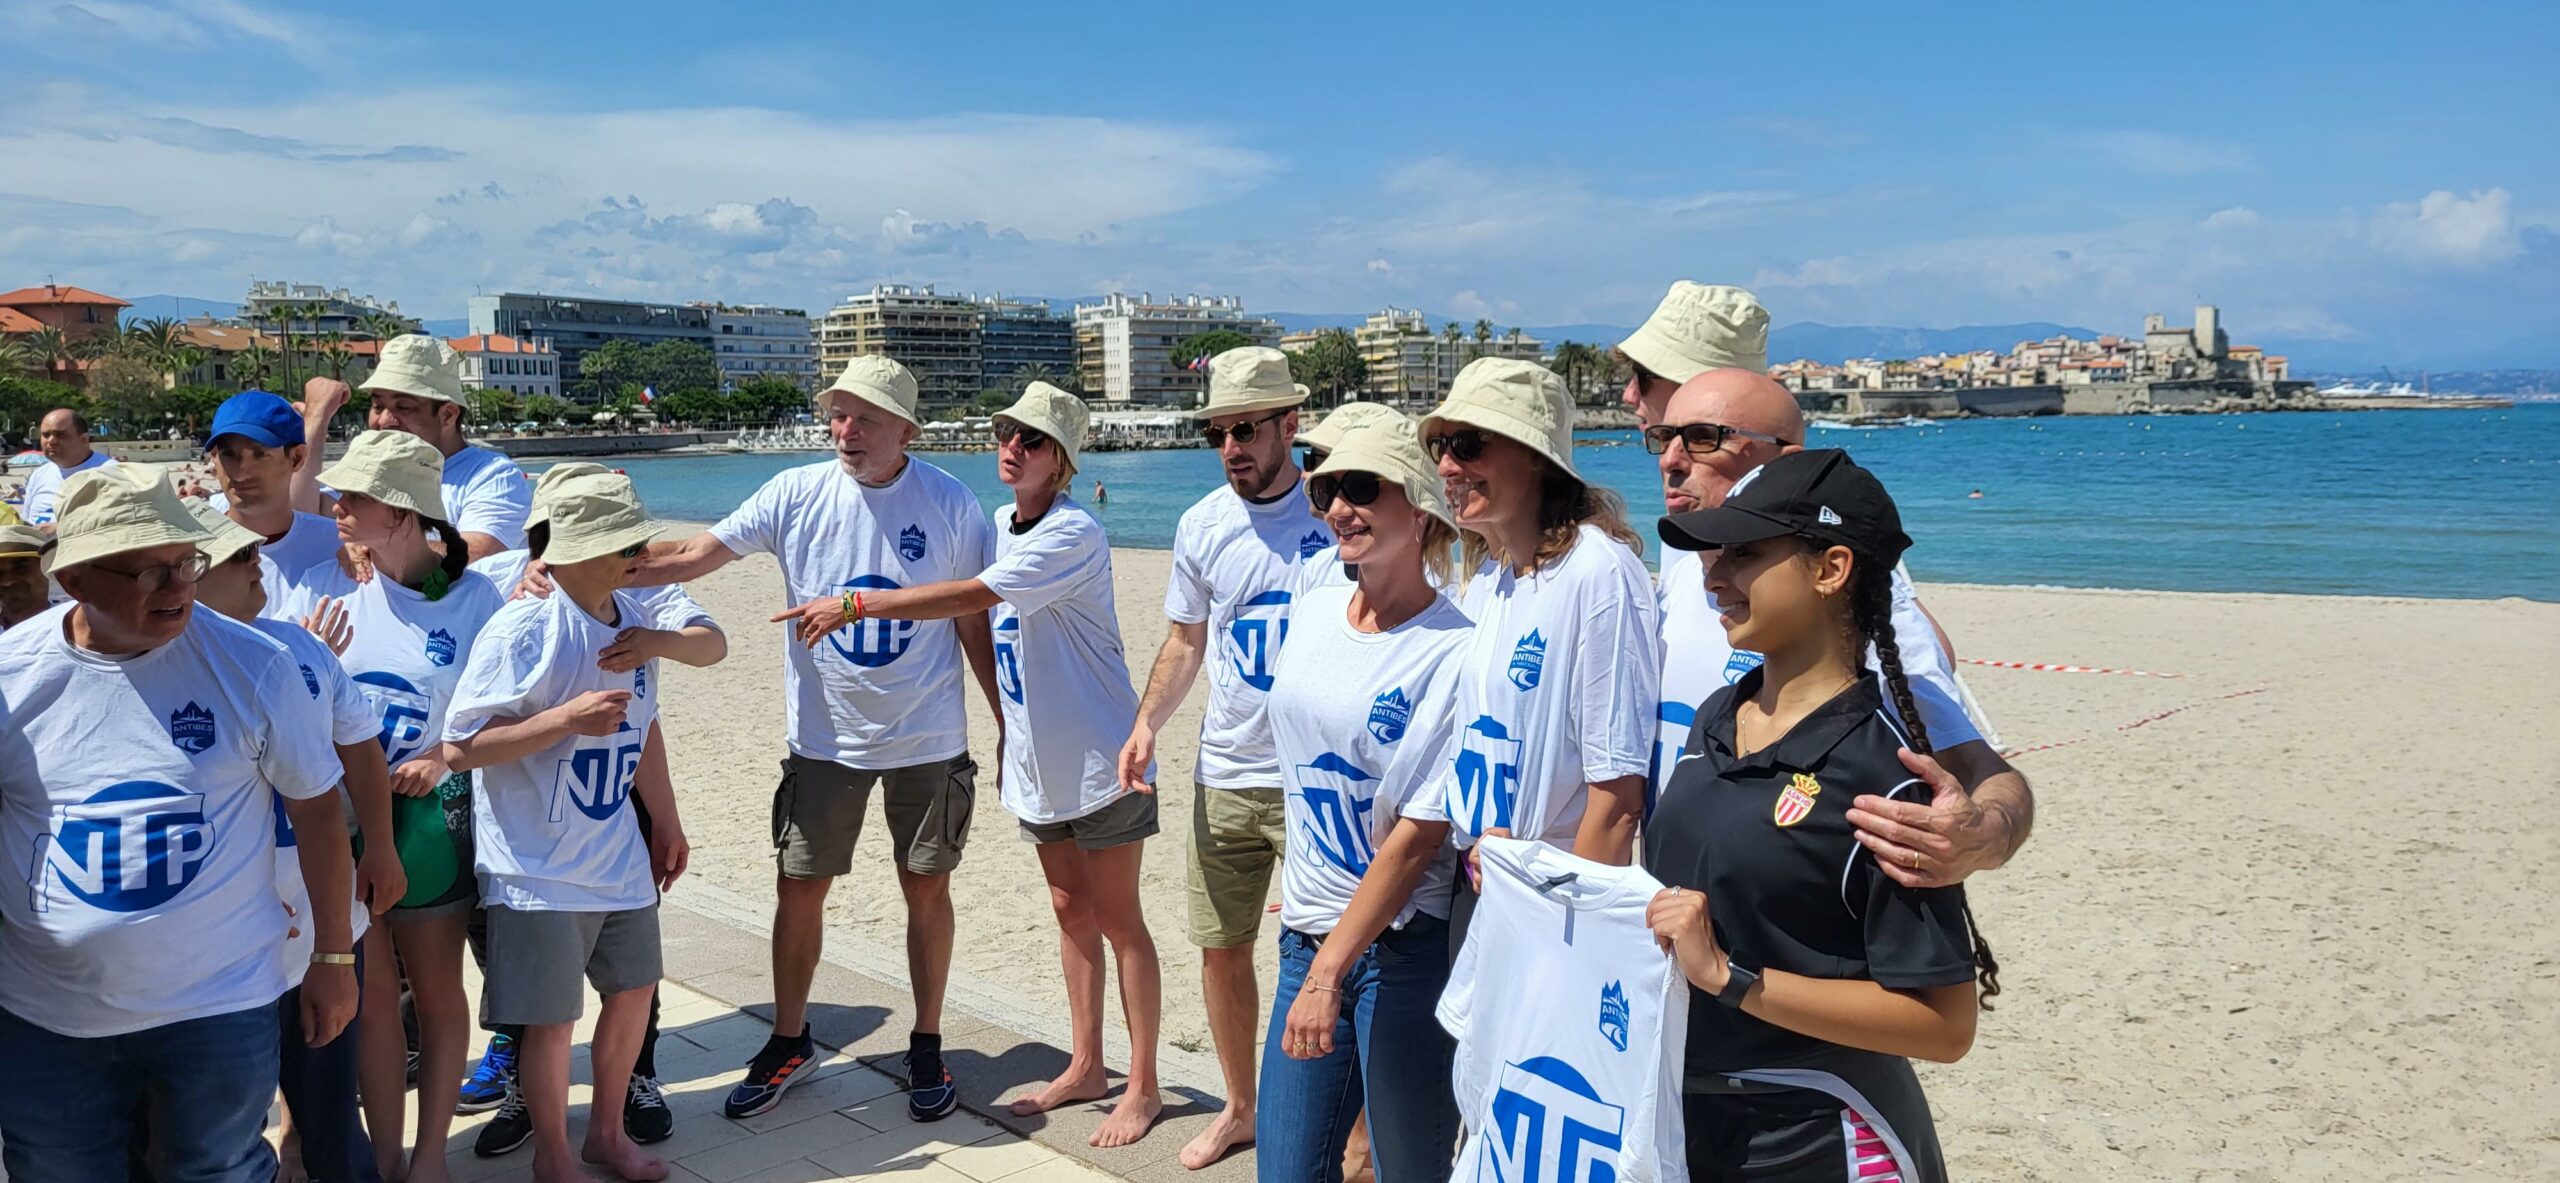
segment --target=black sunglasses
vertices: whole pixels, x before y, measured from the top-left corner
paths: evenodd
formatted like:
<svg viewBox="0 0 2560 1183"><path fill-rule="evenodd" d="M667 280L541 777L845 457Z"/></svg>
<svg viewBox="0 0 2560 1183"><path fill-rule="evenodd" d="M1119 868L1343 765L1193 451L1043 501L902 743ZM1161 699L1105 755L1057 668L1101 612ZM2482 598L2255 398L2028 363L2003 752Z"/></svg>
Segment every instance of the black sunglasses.
<svg viewBox="0 0 2560 1183"><path fill-rule="evenodd" d="M1200 429L1202 436L1211 449L1222 448L1230 435L1240 444L1251 444L1259 437L1259 424L1270 422L1289 414L1294 408L1284 408L1266 415L1225 428L1205 425Z"/></svg>
<svg viewBox="0 0 2560 1183"><path fill-rule="evenodd" d="M1330 455L1329 450L1309 445L1304 449L1304 459L1301 467L1310 472L1321 466Z"/></svg>
<svg viewBox="0 0 2560 1183"><path fill-rule="evenodd" d="M1737 437L1782 446L1789 446L1793 443L1776 436L1709 422L1678 425L1656 425L1645 428L1642 434L1648 452L1657 456L1665 453L1675 439L1681 441L1693 458L1701 458L1721 450L1729 437Z"/></svg>
<svg viewBox="0 0 2560 1183"><path fill-rule="evenodd" d="M998 422L995 427L995 435L999 443L1017 443L1024 451L1037 451L1049 441L1049 437L1039 430L1023 426L1008 420Z"/></svg>
<svg viewBox="0 0 2560 1183"><path fill-rule="evenodd" d="M1485 451L1486 437L1481 431L1473 428L1463 428L1432 437L1424 441L1426 450L1435 462L1446 456L1452 456L1462 464L1479 460Z"/></svg>
<svg viewBox="0 0 2560 1183"><path fill-rule="evenodd" d="M1335 474L1325 474L1308 478L1307 491L1311 503L1318 514L1329 512L1337 496L1354 506L1365 507L1375 502L1382 490L1382 482L1375 473L1353 470Z"/></svg>

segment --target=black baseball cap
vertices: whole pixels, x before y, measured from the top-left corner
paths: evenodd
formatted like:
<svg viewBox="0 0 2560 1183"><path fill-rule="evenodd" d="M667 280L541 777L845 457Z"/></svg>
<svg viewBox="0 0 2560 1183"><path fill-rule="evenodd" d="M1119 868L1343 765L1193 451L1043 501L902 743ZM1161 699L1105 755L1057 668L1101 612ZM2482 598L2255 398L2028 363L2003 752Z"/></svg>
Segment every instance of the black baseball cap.
<svg viewBox="0 0 2560 1183"><path fill-rule="evenodd" d="M1786 453L1738 479L1717 507L1662 517L1657 530L1665 546L1696 552L1791 535L1848 547L1855 553L1889 564L1897 561L1912 543L1902 530L1897 508L1879 480L1836 448Z"/></svg>

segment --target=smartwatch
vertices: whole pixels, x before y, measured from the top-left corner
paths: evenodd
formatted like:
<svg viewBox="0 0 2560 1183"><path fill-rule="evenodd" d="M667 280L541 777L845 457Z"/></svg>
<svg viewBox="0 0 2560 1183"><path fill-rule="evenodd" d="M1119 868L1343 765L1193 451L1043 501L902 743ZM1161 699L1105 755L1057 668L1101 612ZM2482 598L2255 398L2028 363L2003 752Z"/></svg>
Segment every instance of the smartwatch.
<svg viewBox="0 0 2560 1183"><path fill-rule="evenodd" d="M1716 996L1717 1002L1737 1010L1741 1010L1747 993L1760 979L1760 973L1728 958L1728 983Z"/></svg>

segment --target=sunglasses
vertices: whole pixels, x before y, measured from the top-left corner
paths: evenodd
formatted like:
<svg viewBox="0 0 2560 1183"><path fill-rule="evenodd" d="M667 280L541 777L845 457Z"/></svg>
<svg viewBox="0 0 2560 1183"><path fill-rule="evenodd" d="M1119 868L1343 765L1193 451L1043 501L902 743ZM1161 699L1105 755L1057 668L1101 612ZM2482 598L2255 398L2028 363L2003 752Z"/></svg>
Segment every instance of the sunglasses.
<svg viewBox="0 0 2560 1183"><path fill-rule="evenodd" d="M146 596L156 594L174 583L193 584L202 578L211 567L210 561L200 552L178 563L157 565L130 572L101 566L97 570L133 581L140 593Z"/></svg>
<svg viewBox="0 0 2560 1183"><path fill-rule="evenodd" d="M623 548L619 553L619 557L626 559L634 559L642 556L647 552L648 544L642 543Z"/></svg>
<svg viewBox="0 0 2560 1183"><path fill-rule="evenodd" d="M1204 426L1200 429L1202 436L1211 449L1222 448L1231 435L1238 444L1252 444L1258 437L1261 424L1271 422L1288 414L1293 408L1284 408L1269 414L1228 427Z"/></svg>
<svg viewBox="0 0 2560 1183"><path fill-rule="evenodd" d="M1310 445L1304 449L1304 459L1301 467L1311 472L1322 465L1330 455L1330 451Z"/></svg>
<svg viewBox="0 0 2560 1183"><path fill-rule="evenodd" d="M1445 457L1453 457L1461 463L1470 463L1482 458L1486 444L1486 436L1475 428L1463 428L1432 437L1424 441L1425 449L1435 462Z"/></svg>
<svg viewBox="0 0 2560 1183"><path fill-rule="evenodd" d="M997 422L994 435L999 443L1015 443L1025 451L1036 451L1049 442L1049 436L1038 430L1020 425L1009 420Z"/></svg>
<svg viewBox="0 0 2560 1183"><path fill-rule="evenodd" d="M1642 434L1648 452L1657 456L1665 453L1675 439L1681 442L1693 458L1703 458L1722 449L1729 438L1736 437L1781 446L1790 446L1792 442L1776 436L1709 422L1679 425L1656 425L1645 428Z"/></svg>
<svg viewBox="0 0 2560 1183"><path fill-rule="evenodd" d="M1315 510L1320 514L1329 512L1337 496L1355 507L1364 507L1376 502L1382 488L1382 482L1376 474L1354 470L1335 474L1327 474L1310 477L1307 483L1308 496Z"/></svg>

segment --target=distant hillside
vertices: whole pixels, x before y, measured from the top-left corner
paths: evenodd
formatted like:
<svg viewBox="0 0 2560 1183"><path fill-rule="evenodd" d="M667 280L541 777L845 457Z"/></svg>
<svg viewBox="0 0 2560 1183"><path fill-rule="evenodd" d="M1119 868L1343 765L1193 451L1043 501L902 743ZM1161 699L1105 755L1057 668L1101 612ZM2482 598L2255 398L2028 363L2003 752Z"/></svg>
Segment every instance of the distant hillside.
<svg viewBox="0 0 2560 1183"><path fill-rule="evenodd" d="M179 320L186 320L202 315L225 319L236 315L242 303L237 299L215 300L166 294L128 297L134 306L124 311L123 316L129 320L164 317Z"/></svg>
<svg viewBox="0 0 2560 1183"><path fill-rule="evenodd" d="M1969 326L1940 329L1880 326L1830 326L1815 322L1800 322L1773 330L1768 351L1772 362L1806 359L1834 365L1853 358L1903 359L1934 353L1959 353L1986 349L2004 353L2020 342L2064 334L2087 340L2101 335L2095 330L2046 322Z"/></svg>

